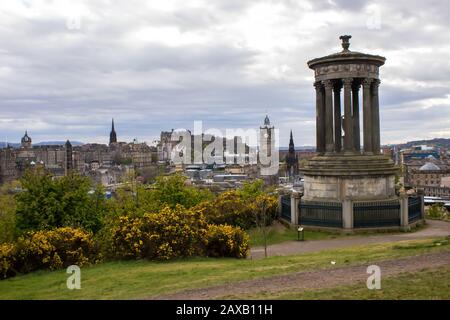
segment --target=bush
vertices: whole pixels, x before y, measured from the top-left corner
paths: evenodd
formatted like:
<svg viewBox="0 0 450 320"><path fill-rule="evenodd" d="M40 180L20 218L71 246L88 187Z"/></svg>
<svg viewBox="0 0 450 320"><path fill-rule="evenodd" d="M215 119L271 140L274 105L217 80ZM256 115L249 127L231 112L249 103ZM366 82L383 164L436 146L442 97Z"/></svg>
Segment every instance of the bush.
<svg viewBox="0 0 450 320"><path fill-rule="evenodd" d="M197 208L204 211L206 219L210 224L226 224L240 227L247 230L255 224L255 217L252 208L242 198L236 191L227 191L222 193L213 201L204 202L198 205Z"/></svg>
<svg viewBox="0 0 450 320"><path fill-rule="evenodd" d="M158 213L150 213L146 214L142 217L132 217L124 216L119 218L119 223L112 231L113 252L115 252L117 258L143 258L164 260L177 257L186 257L201 254L202 248L202 240L205 236L206 222L201 211L186 209L179 205L174 209L166 207Z"/></svg>
<svg viewBox="0 0 450 320"><path fill-rule="evenodd" d="M15 273L14 267L15 261L15 248L13 244L9 243L3 243L5 244L0 244L0 279L3 279L14 275Z"/></svg>
<svg viewBox="0 0 450 320"><path fill-rule="evenodd" d="M256 217L256 226L272 225L274 219L276 219L278 215L278 201L277 197L261 194L254 199L254 201L249 204Z"/></svg>
<svg viewBox="0 0 450 320"><path fill-rule="evenodd" d="M429 218L436 219L444 220L448 219L449 215L447 210L442 203L434 203L427 211L427 215Z"/></svg>
<svg viewBox="0 0 450 320"><path fill-rule="evenodd" d="M213 199L213 195L208 189L199 189L185 184L186 178L179 174L175 174L170 176L161 176L157 178L155 183L148 190L145 186L137 184L134 189L121 188L116 191L116 195L113 200L108 201L109 211L120 216L133 216L142 217L145 213L152 212L157 212L167 207L175 209L178 204L186 208L190 208L204 201Z"/></svg>
<svg viewBox="0 0 450 320"><path fill-rule="evenodd" d="M95 232L99 230L101 226L101 220L104 210L104 199L101 188L97 188L96 192L90 196L91 184L89 178L72 173L59 179L53 179L50 173L41 168L27 170L20 181L23 189L24 190L16 195L17 207L16 213L17 219L17 228L20 233L33 230L50 229L64 227L82 228L91 231Z"/></svg>
<svg viewBox="0 0 450 320"><path fill-rule="evenodd" d="M156 214L152 213L146 214L142 217L132 217L126 216L120 217L119 222L112 232L113 251L116 258L140 259L144 258L158 260L164 260L181 257L188 257L198 255L203 255L217 257L234 257L241 258L246 256L249 246L249 239L247 234L239 228L227 225L208 225L201 209L186 209L180 205L174 209L167 207Z"/></svg>
<svg viewBox="0 0 450 320"><path fill-rule="evenodd" d="M143 242L144 236L142 231L143 219L138 217L123 216L119 218L119 222L117 226L112 230L112 239L113 251L117 256L119 258L134 258L141 257L144 244Z"/></svg>
<svg viewBox="0 0 450 320"><path fill-rule="evenodd" d="M249 250L249 236L240 228L227 225L208 225L205 249L205 254L210 257L226 257L245 258Z"/></svg>
<svg viewBox="0 0 450 320"><path fill-rule="evenodd" d="M222 193L213 201L204 202L195 207L196 209L203 210L207 221L211 224L225 224L240 227L245 230L249 229L255 226L260 225L260 221L265 221L267 225L270 225L277 216L278 201L276 197L270 196L263 194L258 195L250 199L244 199L239 191L227 191Z"/></svg>
<svg viewBox="0 0 450 320"><path fill-rule="evenodd" d="M74 265L82 266L97 261L96 252L93 239L91 234L81 230L67 227L48 231L41 231L29 232L18 239L17 243L13 244L5 244L0 247L0 274L4 278L20 273L26 273L41 269L48 269L52 270Z"/></svg>
<svg viewBox="0 0 450 320"><path fill-rule="evenodd" d="M16 224L15 207L15 203L13 195L4 195L0 194L0 243L10 242L14 241Z"/></svg>
<svg viewBox="0 0 450 320"><path fill-rule="evenodd" d="M167 206L174 208L178 205L181 205L186 208L190 208L203 201L209 200L213 198L213 194L207 189L200 189L190 186L185 186L186 178L180 174L175 174L170 176L161 176L157 178L152 191L153 197L160 205L161 209Z"/></svg>

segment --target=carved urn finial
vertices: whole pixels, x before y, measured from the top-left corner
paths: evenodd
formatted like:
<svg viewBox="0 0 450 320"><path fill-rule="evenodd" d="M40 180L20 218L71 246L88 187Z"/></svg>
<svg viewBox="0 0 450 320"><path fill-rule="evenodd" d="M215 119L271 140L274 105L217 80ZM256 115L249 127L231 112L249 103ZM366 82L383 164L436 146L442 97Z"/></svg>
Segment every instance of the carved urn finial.
<svg viewBox="0 0 450 320"><path fill-rule="evenodd" d="M350 43L349 40L352 36L350 35L343 35L338 38L342 40L343 53L344 52L350 51L349 50Z"/></svg>

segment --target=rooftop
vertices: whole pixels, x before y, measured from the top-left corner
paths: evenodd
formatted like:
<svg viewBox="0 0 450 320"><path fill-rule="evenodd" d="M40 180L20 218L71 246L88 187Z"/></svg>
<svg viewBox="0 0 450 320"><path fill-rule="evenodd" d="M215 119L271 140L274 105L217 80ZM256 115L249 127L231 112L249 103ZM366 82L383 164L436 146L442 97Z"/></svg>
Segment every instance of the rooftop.
<svg viewBox="0 0 450 320"><path fill-rule="evenodd" d="M313 59L307 62L309 68L314 69L319 66L345 62L349 62L347 63L358 61L358 60L381 66L385 63L386 58L378 55L373 55L349 50L350 43L349 40L352 37L349 35L340 36L342 43L343 50L340 52L332 54L322 57Z"/></svg>
<svg viewBox="0 0 450 320"><path fill-rule="evenodd" d="M429 162L425 163L422 167L421 166L419 170L422 171L437 171L441 170L437 165L431 162Z"/></svg>

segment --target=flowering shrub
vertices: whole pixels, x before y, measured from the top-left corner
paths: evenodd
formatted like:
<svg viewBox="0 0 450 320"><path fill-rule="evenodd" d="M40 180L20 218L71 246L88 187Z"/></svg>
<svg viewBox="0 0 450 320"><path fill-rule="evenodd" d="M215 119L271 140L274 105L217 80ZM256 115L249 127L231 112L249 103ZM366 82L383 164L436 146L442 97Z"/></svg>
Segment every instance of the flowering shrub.
<svg viewBox="0 0 450 320"><path fill-rule="evenodd" d="M447 209L446 209L442 203L436 203L429 207L426 213L428 218L435 219L446 220L449 218L449 214Z"/></svg>
<svg viewBox="0 0 450 320"><path fill-rule="evenodd" d="M6 278L11 276L14 275L14 271L13 267L15 262L14 249L14 245L9 243L3 243L5 244L0 244L0 279Z"/></svg>
<svg viewBox="0 0 450 320"><path fill-rule="evenodd" d="M265 214L265 220L267 225L271 224L277 215L277 211L278 201L276 197L261 194L252 199L244 199L242 195L236 191L227 191L222 193L213 201L204 202L199 204L196 208L203 210L207 221L212 224L225 224L242 227L242 229L249 229L257 224L258 221L262 221L263 211Z"/></svg>
<svg viewBox="0 0 450 320"><path fill-rule="evenodd" d="M179 257L187 257L197 255L204 255L218 257L224 256L241 258L246 256L248 249L248 235L239 228L226 225L215 226L207 224L201 209L186 209L179 205L175 209L165 208L157 214L153 213L146 214L142 217L120 217L118 226L113 229L113 250L118 258L142 258L164 260Z"/></svg>
<svg viewBox="0 0 450 320"><path fill-rule="evenodd" d="M174 208L166 207L158 213L150 213L146 214L141 218L120 217L119 225L113 229L113 250L118 258L144 258L165 260L176 257L186 257L195 255L201 253L202 248L201 244L206 232L206 222L200 210L189 210L179 205Z"/></svg>
<svg viewBox="0 0 450 320"><path fill-rule="evenodd" d="M205 247L205 255L212 257L225 257L246 258L249 248L249 236L240 228L227 225L208 225L206 242Z"/></svg>
<svg viewBox="0 0 450 320"><path fill-rule="evenodd" d="M68 266L74 264L82 266L96 261L94 241L91 234L81 230L66 227L48 231L41 231L29 232L19 238L15 244L5 244L0 247L0 275L4 278L19 273L27 273L35 270L44 269L48 269L52 270Z"/></svg>
<svg viewBox="0 0 450 320"><path fill-rule="evenodd" d="M113 249L117 256L123 258L127 258L140 257L143 246L143 236L142 227L143 223L142 218L125 216L120 216L118 224L112 231Z"/></svg>

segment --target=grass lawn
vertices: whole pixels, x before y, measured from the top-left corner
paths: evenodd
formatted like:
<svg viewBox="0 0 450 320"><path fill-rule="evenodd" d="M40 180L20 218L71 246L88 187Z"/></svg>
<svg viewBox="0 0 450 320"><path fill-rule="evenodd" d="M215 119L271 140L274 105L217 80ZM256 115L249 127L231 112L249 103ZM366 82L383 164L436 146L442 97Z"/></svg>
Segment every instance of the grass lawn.
<svg viewBox="0 0 450 320"><path fill-rule="evenodd" d="M0 299L132 299L147 298L158 295L180 291L185 289L205 287L224 283L251 279L293 272L311 270L331 267L330 261L335 260L338 266L373 262L392 258L416 255L431 252L450 251L450 240L427 240L410 241L360 246L350 248L329 250L299 255L272 257L260 260L240 259L228 259L198 258L178 260L166 262L134 261L110 262L82 268L81 273L81 290L67 290L66 285L67 275L64 270L54 271L41 271L0 281Z"/></svg>
<svg viewBox="0 0 450 320"><path fill-rule="evenodd" d="M288 228L278 223L276 223L266 228L267 242L268 245L274 244L286 241L297 240L298 236L297 230L293 228ZM337 232L315 231L305 230L304 233L304 238L308 240L318 240L331 239L346 236ZM260 246L264 246L264 238L262 229L258 228L254 228L247 231L250 237L250 245L253 247Z"/></svg>
<svg viewBox="0 0 450 320"><path fill-rule="evenodd" d="M267 244L269 245L288 241L297 240L298 236L297 230L294 228L289 228L278 222L274 222L273 225L266 227ZM304 240L321 240L338 238L356 236L365 236L400 233L402 231L390 231L382 232L372 231L360 232L355 234L329 231L322 231L304 230ZM262 228L254 228L247 231L250 237L250 243L251 247L264 246L264 238ZM424 226L418 226L412 231L417 231L426 227Z"/></svg>
<svg viewBox="0 0 450 320"><path fill-rule="evenodd" d="M349 286L345 286L316 290L300 292L290 291L292 292L264 293L238 298L249 299L272 299L293 300L306 299L310 300L357 299L378 299L376 300L385 299L395 300L402 299L423 299L427 300L436 299L450 299L450 266L432 270L428 270L412 273L404 273L381 280L381 290L368 290L366 286L365 282Z"/></svg>

